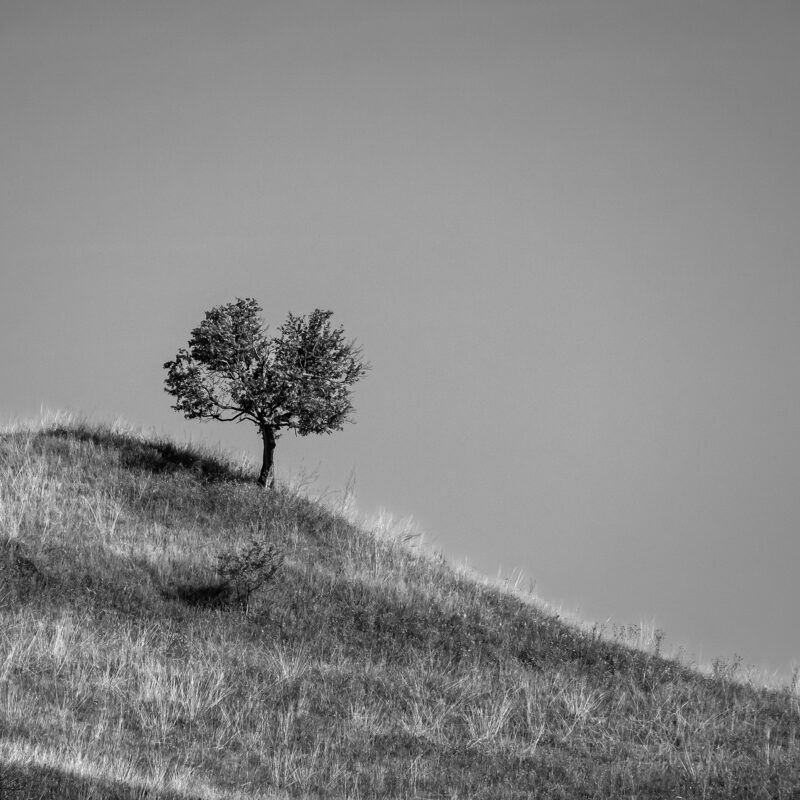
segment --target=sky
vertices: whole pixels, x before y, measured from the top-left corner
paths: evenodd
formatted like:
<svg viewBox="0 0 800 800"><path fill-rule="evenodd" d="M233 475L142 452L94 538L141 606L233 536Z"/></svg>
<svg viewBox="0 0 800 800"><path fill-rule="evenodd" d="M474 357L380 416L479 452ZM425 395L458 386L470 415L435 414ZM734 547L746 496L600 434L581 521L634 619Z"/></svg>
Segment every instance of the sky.
<svg viewBox="0 0 800 800"><path fill-rule="evenodd" d="M747 664L788 672L800 659L800 535L800 46L800 5L792 0L495 0L228 0L0 0L0 417L35 417L42 406L108 420L119 417L157 432L259 456L260 441L253 426L187 421L171 409L162 369L212 306L253 296L273 330L291 313L329 308L374 367L354 389L355 423L328 437L283 435L275 452L279 476L315 475L317 491L341 491L353 473L360 508L413 516L429 545L491 577L521 573L541 598L602 623L653 623L700 660L740 655Z"/></svg>

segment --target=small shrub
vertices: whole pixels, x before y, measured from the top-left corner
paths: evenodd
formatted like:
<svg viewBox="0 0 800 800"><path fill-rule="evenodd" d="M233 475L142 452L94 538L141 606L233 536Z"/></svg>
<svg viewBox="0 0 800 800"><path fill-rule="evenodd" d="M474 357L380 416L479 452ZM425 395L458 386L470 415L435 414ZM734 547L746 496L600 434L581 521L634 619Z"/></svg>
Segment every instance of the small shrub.
<svg viewBox="0 0 800 800"><path fill-rule="evenodd" d="M264 586L273 578L283 563L283 550L274 543L267 541L263 536L253 535L247 543L235 550L221 553L217 556L217 571L224 584L230 587L236 600L244 606L246 615L249 611L250 597L255 591Z"/></svg>

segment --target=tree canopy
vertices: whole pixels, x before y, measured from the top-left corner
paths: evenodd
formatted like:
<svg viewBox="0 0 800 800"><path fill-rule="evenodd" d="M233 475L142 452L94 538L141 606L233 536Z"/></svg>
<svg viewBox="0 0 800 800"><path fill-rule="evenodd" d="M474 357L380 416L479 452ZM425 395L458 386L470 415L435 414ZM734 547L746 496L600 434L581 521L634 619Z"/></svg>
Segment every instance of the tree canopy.
<svg viewBox="0 0 800 800"><path fill-rule="evenodd" d="M264 458L259 481L265 485L272 483L272 451L282 430L289 429L300 435L327 433L342 429L345 422L352 421L351 386L370 369L355 341L347 339L341 326L333 328L331 311L317 309L307 316L288 315L275 336L270 337L262 319L262 309L254 299L246 298L212 308L198 327L191 331L188 348L181 348L174 359L163 364L166 371L165 390L177 399L172 407L190 419L210 419L239 422L247 419L257 426L264 442Z"/></svg>

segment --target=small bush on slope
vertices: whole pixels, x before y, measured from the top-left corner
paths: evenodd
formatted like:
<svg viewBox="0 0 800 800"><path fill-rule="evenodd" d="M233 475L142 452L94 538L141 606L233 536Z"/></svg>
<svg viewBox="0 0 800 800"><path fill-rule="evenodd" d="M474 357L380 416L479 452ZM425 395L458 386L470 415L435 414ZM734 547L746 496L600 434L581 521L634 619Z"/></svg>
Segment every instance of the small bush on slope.
<svg viewBox="0 0 800 800"><path fill-rule="evenodd" d="M254 535L235 551L225 550L217 556L219 574L224 585L230 587L234 594L237 602L244 606L246 614L249 610L250 600L252 595L271 581L275 576L283 561L283 554L279 547L265 539L263 535Z"/></svg>
<svg viewBox="0 0 800 800"><path fill-rule="evenodd" d="M797 695L706 677L678 663L577 630L535 604L456 572L440 560L356 526L322 506L283 487L267 495L245 481L248 474L211 455L113 430L80 425L6 434L0 442L0 734L0 773L8 797L54 796L184 798L326 797L613 798L622 797L793 798L800 783ZM218 553L244 553L254 535L281 546L285 559L268 592L254 595L246 617L234 605L188 602L180 588L219 585Z"/></svg>

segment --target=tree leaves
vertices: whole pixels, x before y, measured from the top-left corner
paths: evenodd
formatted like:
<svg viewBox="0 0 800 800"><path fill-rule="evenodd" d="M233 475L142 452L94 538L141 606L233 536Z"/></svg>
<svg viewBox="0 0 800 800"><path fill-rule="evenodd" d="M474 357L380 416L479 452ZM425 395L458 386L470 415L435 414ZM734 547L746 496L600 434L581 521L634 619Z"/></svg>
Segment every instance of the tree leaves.
<svg viewBox="0 0 800 800"><path fill-rule="evenodd" d="M361 358L361 347L346 338L342 327L334 328L331 322L332 312L317 309L307 316L288 315L275 337L269 338L261 318L262 310L255 300L246 298L210 309L201 324L192 331L188 346L179 350L174 360L166 362L165 390L177 399L172 408L190 418L238 421L249 419L262 429L269 428L278 436L281 429L291 429L302 435L340 430L353 412L349 388L368 371L370 365Z"/></svg>

